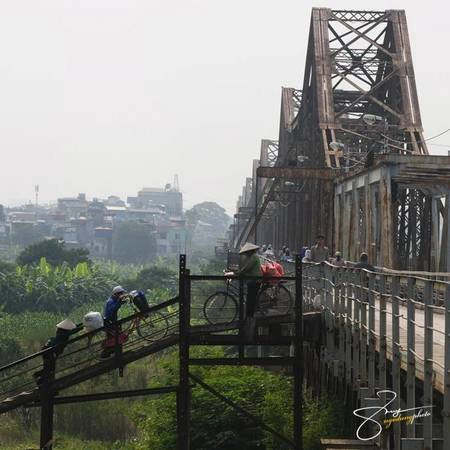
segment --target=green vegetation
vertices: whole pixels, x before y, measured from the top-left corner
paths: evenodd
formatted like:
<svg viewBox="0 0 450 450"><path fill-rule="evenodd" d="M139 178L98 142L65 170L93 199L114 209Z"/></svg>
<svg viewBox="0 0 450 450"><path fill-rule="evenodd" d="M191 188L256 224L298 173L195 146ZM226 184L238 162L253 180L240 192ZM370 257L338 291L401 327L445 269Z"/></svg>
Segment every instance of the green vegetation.
<svg viewBox="0 0 450 450"><path fill-rule="evenodd" d="M287 437L291 437L292 423L292 379L280 373L271 372L255 367L239 367L218 366L207 368L196 368L193 372L209 385ZM193 448L200 450L242 450L285 450L289 448L286 444L262 429L208 392L197 386L192 391L191 443ZM163 450L176 447L176 400L174 395L166 395L155 399L146 401L134 407L133 417L140 432L134 448L138 450L150 449L155 450ZM313 450L320 449L319 437L341 435L344 427L344 416L338 404L327 399L315 400L305 391L304 423L305 427L304 449ZM158 380L160 386L177 383L177 353L172 353L157 363L162 372ZM192 352L197 356L206 356L198 347ZM216 349L213 356L223 356L223 350Z"/></svg>
<svg viewBox="0 0 450 450"><path fill-rule="evenodd" d="M90 267L86 262L78 264L72 269L66 264L54 267L47 262L45 258L41 258L40 263L35 266L31 265L19 266L13 271L0 273L1 310L10 313L18 313L24 311L35 311L67 313L77 306L90 303L94 299L106 298L115 282L96 267Z"/></svg>
<svg viewBox="0 0 450 450"><path fill-rule="evenodd" d="M39 227L32 223L25 223L20 227L15 230L11 237L12 242L17 245L23 248L24 247L40 241L44 239L45 235L44 231Z"/></svg>
<svg viewBox="0 0 450 450"><path fill-rule="evenodd" d="M43 256L45 257L49 264L56 266L64 263L70 267L74 267L78 264L83 262L90 263L88 256L90 252L86 249L67 249L64 242L57 239L49 239L27 246L19 255L16 262L20 265L38 264Z"/></svg>
<svg viewBox="0 0 450 450"><path fill-rule="evenodd" d="M158 260L149 266L121 265L114 263L79 263L71 268L67 262L54 266L42 257L38 263L21 266L0 265L0 288L2 295L0 302L0 366L40 349L41 345L54 333L55 324L66 316L79 323L88 310L101 310L112 286L122 284L128 289L145 289L152 304L168 298L177 292L177 271L175 261ZM176 401L174 393L143 399L118 400L59 406L55 410L55 450L159 450L176 448ZM197 367L192 371L208 384L243 407L286 436L290 436L292 424L292 379L280 372L269 372L255 367ZM197 385L192 391L192 446L198 450L231 450L244 448L251 450L285 450L286 446ZM126 366L123 379L115 372L81 384L65 391L64 395L171 385L178 383L178 353L173 349ZM315 400L305 391L305 449L317 450L319 437L342 434L344 417L339 405L326 399ZM39 408L17 410L2 416L0 439L2 449L15 450L35 448L38 440ZM192 356L221 355L233 353L233 348L219 348L209 349L194 348ZM196 270L204 273L219 272L222 266L221 261L211 261L206 264L198 264Z"/></svg>

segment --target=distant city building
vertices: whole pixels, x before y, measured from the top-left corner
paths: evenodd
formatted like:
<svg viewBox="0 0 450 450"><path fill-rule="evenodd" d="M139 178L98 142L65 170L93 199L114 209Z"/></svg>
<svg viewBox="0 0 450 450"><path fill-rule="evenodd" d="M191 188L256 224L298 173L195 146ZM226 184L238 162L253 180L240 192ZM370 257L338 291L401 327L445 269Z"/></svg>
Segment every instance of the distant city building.
<svg viewBox="0 0 450 450"><path fill-rule="evenodd" d="M169 183L163 188L143 188L134 196L127 197L127 203L117 196L111 195L104 200L94 198L90 201L83 192L74 197L58 198L56 205L43 206L36 203L14 208L3 208L0 204L0 246L9 245L9 236L26 229L29 234L35 233L40 238L52 237L64 240L69 247L86 247L94 257L111 259L114 228L122 222L135 221L146 226L147 232L156 238L157 246L157 255L166 255L186 252L190 244L190 236L184 219L182 194L177 187L177 178L173 188Z"/></svg>
<svg viewBox="0 0 450 450"><path fill-rule="evenodd" d="M129 197L128 202L131 207L141 208L144 207L159 207L164 206L167 214L171 216L175 216L182 217L183 211L183 204L182 193L172 188L169 183L164 189L158 188L144 187L138 193L137 197Z"/></svg>
<svg viewBox="0 0 450 450"><path fill-rule="evenodd" d="M86 216L89 202L86 199L86 195L81 193L76 197L59 198L57 202L58 204L58 210L62 212L67 216L77 218L81 216Z"/></svg>

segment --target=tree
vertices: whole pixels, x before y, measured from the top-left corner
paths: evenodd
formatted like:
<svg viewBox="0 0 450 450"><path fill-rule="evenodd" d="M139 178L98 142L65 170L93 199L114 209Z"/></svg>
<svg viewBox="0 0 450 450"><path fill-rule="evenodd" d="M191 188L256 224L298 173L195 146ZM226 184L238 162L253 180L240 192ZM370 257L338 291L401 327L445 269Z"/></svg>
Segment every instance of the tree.
<svg viewBox="0 0 450 450"><path fill-rule="evenodd" d="M173 295L177 289L177 273L169 267L165 267L157 265L152 265L152 266L142 269L138 274L134 282L136 287L142 290L169 289Z"/></svg>
<svg viewBox="0 0 450 450"><path fill-rule="evenodd" d="M17 259L17 263L21 265L30 264L38 264L43 256L50 265L57 266L65 263L74 268L77 264L84 262L90 263L89 257L89 251L86 249L65 249L65 243L56 239L49 239L30 245L20 253Z"/></svg>
<svg viewBox="0 0 450 450"><path fill-rule="evenodd" d="M224 208L214 202L203 202L195 205L185 213L187 222L192 234L192 246L193 252L203 251L207 251L207 257L214 252L214 248L219 238L223 238L226 234L229 225L231 221L230 217L226 214Z"/></svg>
<svg viewBox="0 0 450 450"><path fill-rule="evenodd" d="M256 367L237 367L216 366L208 368L196 368L195 374L207 384L270 426L286 437L292 438L293 417L292 412L292 378ZM264 430L253 422L197 385L192 391L191 446L197 450L241 450L287 450L291 447ZM142 403L133 411L139 435L134 448L138 450L150 449L155 450L163 450L176 447L176 396L167 395ZM304 448L310 450L320 450L320 437L342 435L345 417L339 405L325 398L318 400L305 392L304 399ZM177 383L177 354L172 352L157 362L161 372L158 376L158 382L163 386ZM197 356L224 356L224 349L207 350L196 348L192 351Z"/></svg>
<svg viewBox="0 0 450 450"><path fill-rule="evenodd" d="M31 224L23 224L19 227L14 230L11 237L13 242L18 245L22 247L28 246L41 240L44 238L44 234L42 230L38 227L30 223Z"/></svg>
<svg viewBox="0 0 450 450"><path fill-rule="evenodd" d="M141 223L129 221L131 222L122 222L114 229L113 236L113 257L117 260L124 263L142 263L150 261L154 256L156 252L156 239L150 232L147 225Z"/></svg>
<svg viewBox="0 0 450 450"><path fill-rule="evenodd" d="M15 265L6 261L0 260L0 273L10 272L14 271L15 267Z"/></svg>

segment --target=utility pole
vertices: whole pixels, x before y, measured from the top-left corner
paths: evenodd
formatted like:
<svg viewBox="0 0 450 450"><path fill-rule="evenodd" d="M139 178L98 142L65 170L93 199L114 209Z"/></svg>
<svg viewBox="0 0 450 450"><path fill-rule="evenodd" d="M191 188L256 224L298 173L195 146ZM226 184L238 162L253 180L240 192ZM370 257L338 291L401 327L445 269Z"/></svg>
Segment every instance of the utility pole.
<svg viewBox="0 0 450 450"><path fill-rule="evenodd" d="M39 184L35 185L35 206L37 209L38 205L39 189L39 185L37 185Z"/></svg>

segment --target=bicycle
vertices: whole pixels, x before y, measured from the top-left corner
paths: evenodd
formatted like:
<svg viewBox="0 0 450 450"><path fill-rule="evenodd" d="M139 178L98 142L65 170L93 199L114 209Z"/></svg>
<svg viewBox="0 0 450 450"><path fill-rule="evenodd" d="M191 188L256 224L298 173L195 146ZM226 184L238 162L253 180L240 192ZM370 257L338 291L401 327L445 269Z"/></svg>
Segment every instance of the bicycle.
<svg viewBox="0 0 450 450"><path fill-rule="evenodd" d="M239 296L238 289L232 285L232 280L227 279L226 282L226 291L220 290L210 295L206 300L203 306L203 313L206 320L211 324L230 324L238 318L239 305L237 298ZM263 281L257 295L257 304L255 314L259 314L263 316L274 315L288 315L292 309L292 297L290 292L281 282L275 281Z"/></svg>
<svg viewBox="0 0 450 450"><path fill-rule="evenodd" d="M98 332L89 338L88 346L95 358L104 359L104 355L98 353L99 349L101 352L110 350L112 354L116 344L115 327L119 327L118 344L120 346L124 345L129 339L130 335L136 331L138 336L148 342L156 342L166 337L169 329L169 322L166 316L159 311L146 312L138 308L133 301L133 299L130 295L126 295L122 301L124 304L121 308L122 316L128 317L134 313L135 317L129 321L118 324L105 325L106 339L104 333Z"/></svg>

